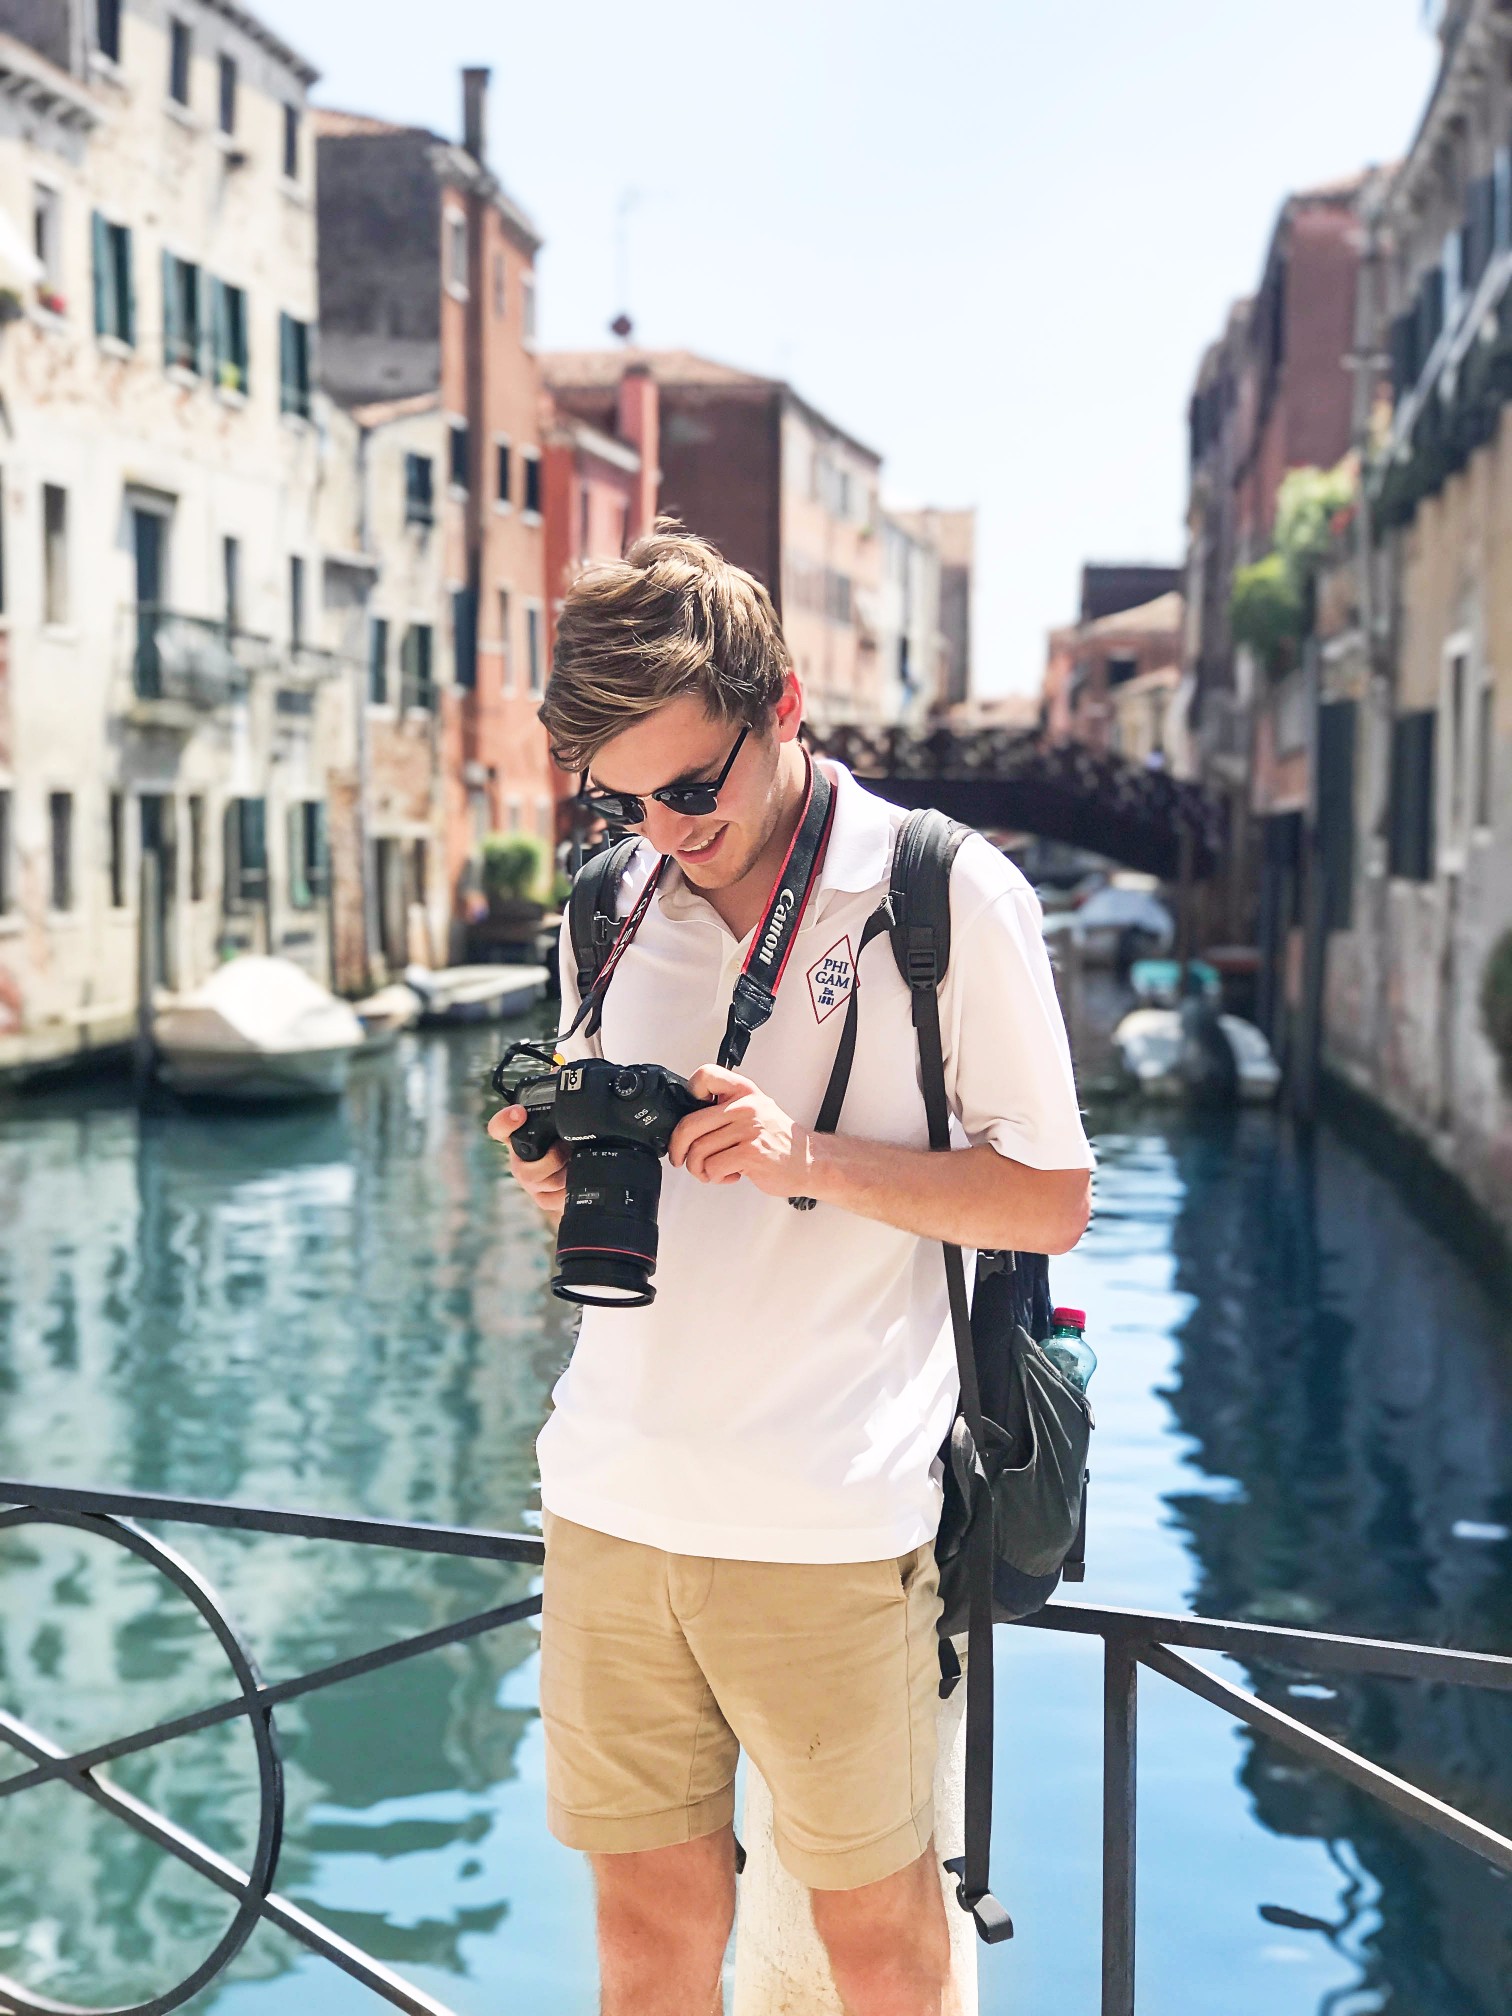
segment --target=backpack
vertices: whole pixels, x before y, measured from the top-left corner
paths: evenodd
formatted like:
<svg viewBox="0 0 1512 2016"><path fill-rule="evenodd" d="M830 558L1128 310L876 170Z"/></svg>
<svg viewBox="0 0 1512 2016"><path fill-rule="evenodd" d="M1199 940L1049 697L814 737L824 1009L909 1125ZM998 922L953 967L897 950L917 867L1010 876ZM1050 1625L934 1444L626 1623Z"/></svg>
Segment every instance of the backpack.
<svg viewBox="0 0 1512 2016"><path fill-rule="evenodd" d="M944 1865L957 1878L957 1899L988 1944L1012 1937L1012 1920L991 1893L989 1877L993 1762L993 1625L1039 1611L1062 1578L1079 1582L1084 1574L1087 1461L1092 1415L1085 1396L1062 1378L1038 1346L1052 1326L1047 1257L1043 1255L981 1251L969 1304L961 1249L943 1246L961 1390L959 1409L941 1451L944 1499L936 1547L942 1605L939 1632L942 1699L951 1693L963 1673L951 1639L966 1631L965 1854ZM898 968L910 990L931 1151L949 1150L949 1116L937 995L950 957L949 879L955 856L970 830L926 808L909 814L896 838L888 898L868 919L855 954L855 977L815 1132L836 1131L848 1084L857 1036L861 953L886 930ZM567 913L580 999L597 978L619 928L616 893L638 843L632 835L588 859L575 879Z"/></svg>

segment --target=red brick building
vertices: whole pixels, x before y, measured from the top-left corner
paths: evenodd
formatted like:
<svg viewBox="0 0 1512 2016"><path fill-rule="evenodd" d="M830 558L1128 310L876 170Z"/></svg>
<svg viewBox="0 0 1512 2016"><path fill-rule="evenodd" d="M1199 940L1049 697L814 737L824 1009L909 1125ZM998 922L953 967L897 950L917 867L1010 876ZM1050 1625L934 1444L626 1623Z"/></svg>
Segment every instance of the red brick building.
<svg viewBox="0 0 1512 2016"><path fill-rule="evenodd" d="M542 398L534 347L534 260L540 236L487 164L486 69L463 72L464 136L460 146L425 130L330 111L318 115L319 248L322 379L328 391L348 409L429 401L430 440L406 447L402 562L428 546L439 559L439 600L403 626L412 660L398 671L399 711L433 714L444 832L440 869L454 926L449 953L456 956L484 833L505 827L553 834L557 780L535 715L548 664ZM388 730L381 718L373 725L376 745Z"/></svg>

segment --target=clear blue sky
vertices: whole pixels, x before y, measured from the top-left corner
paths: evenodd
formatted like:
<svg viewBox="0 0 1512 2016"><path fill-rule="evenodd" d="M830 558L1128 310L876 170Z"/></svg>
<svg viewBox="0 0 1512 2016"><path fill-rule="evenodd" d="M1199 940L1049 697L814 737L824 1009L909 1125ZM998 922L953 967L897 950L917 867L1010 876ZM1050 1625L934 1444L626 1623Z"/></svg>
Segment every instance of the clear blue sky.
<svg viewBox="0 0 1512 2016"><path fill-rule="evenodd" d="M1046 628L1071 616L1083 558L1177 558L1183 541L1185 403L1195 365L1231 299L1252 287L1278 205L1287 192L1402 153L1433 79L1436 48L1417 0L912 0L790 0L640 8L609 0L526 7L474 0L251 0L321 71L317 100L457 132L461 64L492 65L491 154L502 179L542 227L541 334L550 347L596 345L623 304L648 345L683 346L791 380L812 402L885 455L887 491L901 502L978 505L977 682L987 692L1037 684ZM628 222L628 305L619 299L616 217L626 191L639 192Z"/></svg>

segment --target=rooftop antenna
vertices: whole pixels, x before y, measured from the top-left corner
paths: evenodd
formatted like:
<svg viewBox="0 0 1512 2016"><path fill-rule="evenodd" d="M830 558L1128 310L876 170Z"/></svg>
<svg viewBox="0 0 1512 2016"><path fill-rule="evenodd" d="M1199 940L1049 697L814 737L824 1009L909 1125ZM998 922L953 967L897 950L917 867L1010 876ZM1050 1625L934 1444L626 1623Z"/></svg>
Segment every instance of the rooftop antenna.
<svg viewBox="0 0 1512 2016"><path fill-rule="evenodd" d="M626 188L621 195L616 209L615 240L616 287L621 307L609 326L612 334L627 344L635 328L628 309L630 288L629 273L629 222L632 213L642 200L642 192L634 188Z"/></svg>

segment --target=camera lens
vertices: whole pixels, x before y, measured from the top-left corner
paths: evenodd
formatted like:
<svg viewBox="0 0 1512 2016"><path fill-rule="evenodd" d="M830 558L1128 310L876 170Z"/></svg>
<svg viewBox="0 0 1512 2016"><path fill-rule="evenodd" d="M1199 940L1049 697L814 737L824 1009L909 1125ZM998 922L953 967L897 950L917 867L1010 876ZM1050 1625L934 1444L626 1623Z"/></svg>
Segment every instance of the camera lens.
<svg viewBox="0 0 1512 2016"><path fill-rule="evenodd" d="M566 1201L557 1241L558 1270L550 1285L561 1299L597 1306L645 1305L655 1298L650 1281L658 1251L657 1214L661 1185L661 1160L646 1147L598 1142L578 1144L571 1150L566 1173Z"/></svg>

